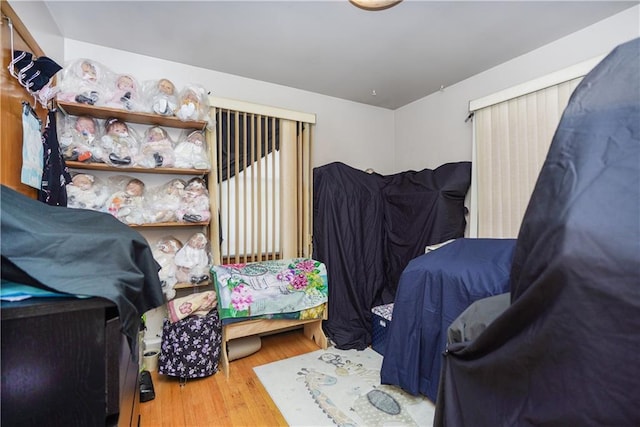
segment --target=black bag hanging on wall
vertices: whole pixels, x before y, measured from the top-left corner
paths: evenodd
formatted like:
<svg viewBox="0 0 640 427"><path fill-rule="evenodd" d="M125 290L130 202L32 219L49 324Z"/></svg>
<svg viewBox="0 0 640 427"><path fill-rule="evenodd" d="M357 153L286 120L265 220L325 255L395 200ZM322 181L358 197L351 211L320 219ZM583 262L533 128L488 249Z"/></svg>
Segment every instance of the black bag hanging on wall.
<svg viewBox="0 0 640 427"><path fill-rule="evenodd" d="M206 316L190 316L173 323L168 319L164 320L162 336L161 352L158 361L158 370L160 374L177 377L183 382L190 378L201 378L215 374L218 370L218 364L220 356L222 336L221 324L217 309L213 309Z"/></svg>

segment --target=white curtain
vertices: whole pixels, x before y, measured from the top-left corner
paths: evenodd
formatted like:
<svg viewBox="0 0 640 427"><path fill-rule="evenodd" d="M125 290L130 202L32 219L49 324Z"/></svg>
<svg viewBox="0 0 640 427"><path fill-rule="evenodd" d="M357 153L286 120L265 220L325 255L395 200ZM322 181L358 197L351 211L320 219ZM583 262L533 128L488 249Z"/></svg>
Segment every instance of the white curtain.
<svg viewBox="0 0 640 427"><path fill-rule="evenodd" d="M582 78L580 77L568 81L482 108L476 111L474 116L475 142L475 176L477 180L477 237L506 238L517 238L522 219L538 175L543 163L558 123L572 93Z"/></svg>

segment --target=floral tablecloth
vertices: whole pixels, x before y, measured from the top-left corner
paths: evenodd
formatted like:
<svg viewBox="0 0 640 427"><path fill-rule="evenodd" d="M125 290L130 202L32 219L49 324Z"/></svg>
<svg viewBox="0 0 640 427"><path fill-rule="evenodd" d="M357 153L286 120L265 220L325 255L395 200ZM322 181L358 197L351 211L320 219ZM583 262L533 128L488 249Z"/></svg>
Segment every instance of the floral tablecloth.
<svg viewBox="0 0 640 427"><path fill-rule="evenodd" d="M288 318L307 318L311 319L319 317L323 305L328 299L328 286L326 266L317 260L305 258L286 259L242 264L231 264L212 266L211 271L218 297L218 307L221 318L267 317L288 314Z"/></svg>

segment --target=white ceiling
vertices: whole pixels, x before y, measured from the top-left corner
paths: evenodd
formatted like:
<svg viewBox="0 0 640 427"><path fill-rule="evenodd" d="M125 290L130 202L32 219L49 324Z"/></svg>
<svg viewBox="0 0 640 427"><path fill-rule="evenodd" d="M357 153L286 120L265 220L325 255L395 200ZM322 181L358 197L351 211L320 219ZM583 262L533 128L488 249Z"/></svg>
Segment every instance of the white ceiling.
<svg viewBox="0 0 640 427"><path fill-rule="evenodd" d="M307 1L61 1L44 1L64 37L133 52L381 107L395 109L555 40L635 5L639 1L443 1L406 0L394 7L383 11L364 11L343 0Z"/></svg>

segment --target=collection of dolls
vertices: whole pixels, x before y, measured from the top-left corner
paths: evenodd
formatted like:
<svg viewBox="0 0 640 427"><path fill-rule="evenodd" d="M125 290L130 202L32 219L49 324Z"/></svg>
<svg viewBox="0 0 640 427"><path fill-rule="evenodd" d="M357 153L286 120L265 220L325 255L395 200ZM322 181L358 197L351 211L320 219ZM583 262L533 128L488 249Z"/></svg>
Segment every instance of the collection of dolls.
<svg viewBox="0 0 640 427"><path fill-rule="evenodd" d="M64 69L58 84L60 91L56 94L59 101L82 103L91 105L122 109L128 111L153 113L166 116L174 116L184 121L197 120L208 120L208 93L203 87L197 84L189 84L179 92L172 81L166 78L146 81L140 84L135 77L130 74L118 74L96 61L84 58L80 58L69 62Z"/></svg>
<svg viewBox="0 0 640 427"><path fill-rule="evenodd" d="M204 131L185 130L174 140L165 129L159 126L149 126L142 135L119 118L110 118L103 121L87 116L67 116L59 115L58 135L64 159L90 163L104 163L111 166L154 168L158 167L209 170L210 162ZM209 196L205 181L200 178L185 179L175 178L149 189L141 179L125 175L117 175L102 179L89 173L75 173L67 187L68 207L109 213L123 223L131 225L178 222L187 223L207 222L210 218ZM140 82L132 74L118 74L94 60L82 58L68 63L59 77L57 99L61 101L176 117L183 121L208 120L208 93L201 85L190 84L179 90L171 80L165 78ZM196 233L183 243L171 236L160 239L152 250L154 257L161 267L159 274L167 301L175 297L174 285L179 282L198 284L209 279L210 258L208 241L204 233Z"/></svg>
<svg viewBox="0 0 640 427"><path fill-rule="evenodd" d="M194 285L200 284L209 280L211 261L209 241L203 232L196 232L184 244L174 236L166 236L159 239L152 248L152 254L160 266L159 275L162 284L163 292L168 300L174 299L176 293L174 288L177 283L186 283Z"/></svg>
<svg viewBox="0 0 640 427"><path fill-rule="evenodd" d="M174 140L165 129L159 126L149 126L141 136L141 125L136 130L118 117L102 121L88 116L59 115L58 138L65 159L89 163L104 163L111 166L153 168L157 167L210 170L210 161L204 132L199 130L185 130ZM209 195L205 181L201 178L184 179L175 178L155 187L150 188L140 179L125 175L117 175L102 179L89 173L76 173L66 187L69 208L87 209L109 213L125 224L136 225L155 223L198 223L210 221ZM132 74L118 74L96 61L83 58L69 62L59 77L57 99L61 101L176 117L183 121L208 121L208 93L201 85L190 84L179 90L171 80L164 78L140 83ZM177 283L199 284L208 280L210 264L209 243L205 235L201 232L193 234L184 244L172 235L160 239L152 249L154 257L160 265L159 275L167 301L173 299L176 295L174 288Z"/></svg>
<svg viewBox="0 0 640 427"><path fill-rule="evenodd" d="M67 116L59 115L58 134L64 159L90 163L105 163L112 166L153 168L158 167L171 167L187 169L200 169L205 170L210 168L209 155L204 132L196 130L182 130L176 143L166 130L159 126L150 126L141 136L125 122L116 118L109 118L101 125L97 119L87 116Z"/></svg>
<svg viewBox="0 0 640 427"><path fill-rule="evenodd" d="M87 209L109 213L125 224L139 225L144 224L173 222L190 223L208 222L210 218L210 207L209 196L205 181L201 178L195 177L187 181L176 178L152 188L148 188L142 180L125 175L110 176L106 181L87 173L74 174L71 182L66 186L68 198L67 207Z"/></svg>

